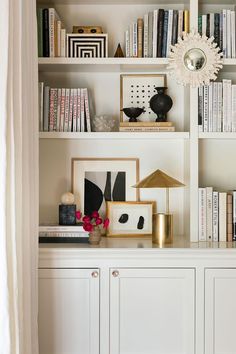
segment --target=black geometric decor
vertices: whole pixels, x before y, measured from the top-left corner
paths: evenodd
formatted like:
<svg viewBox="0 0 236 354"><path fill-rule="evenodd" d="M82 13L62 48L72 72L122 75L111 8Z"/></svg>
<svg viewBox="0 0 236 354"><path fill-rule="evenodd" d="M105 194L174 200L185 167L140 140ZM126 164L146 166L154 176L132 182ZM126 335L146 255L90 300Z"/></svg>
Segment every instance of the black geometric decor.
<svg viewBox="0 0 236 354"><path fill-rule="evenodd" d="M67 34L67 56L75 58L103 58L108 56L108 34Z"/></svg>

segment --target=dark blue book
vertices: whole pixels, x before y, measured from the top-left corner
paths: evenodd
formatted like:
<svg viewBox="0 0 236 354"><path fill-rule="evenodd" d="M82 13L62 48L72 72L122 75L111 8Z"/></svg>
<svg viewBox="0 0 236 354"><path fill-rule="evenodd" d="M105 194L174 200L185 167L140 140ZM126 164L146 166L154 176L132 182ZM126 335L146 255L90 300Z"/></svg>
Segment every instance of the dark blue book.
<svg viewBox="0 0 236 354"><path fill-rule="evenodd" d="M202 15L198 16L198 31L201 36L202 34L202 16L200 16Z"/></svg>
<svg viewBox="0 0 236 354"><path fill-rule="evenodd" d="M173 13L173 18L172 33L172 37L171 44L174 45L177 43L178 35L178 10L174 10Z"/></svg>
<svg viewBox="0 0 236 354"><path fill-rule="evenodd" d="M159 9L158 14L157 31L157 57L162 57L162 46L163 42L164 26L164 13L165 13L164 9Z"/></svg>
<svg viewBox="0 0 236 354"><path fill-rule="evenodd" d="M43 55L44 57L48 57L50 56L49 47L49 13L48 9L43 9Z"/></svg>
<svg viewBox="0 0 236 354"><path fill-rule="evenodd" d="M223 50L223 14L221 11L220 16L220 33L219 42L219 46L222 52Z"/></svg>
<svg viewBox="0 0 236 354"><path fill-rule="evenodd" d="M219 13L215 13L214 16L214 35L215 41L219 47L220 45L220 15Z"/></svg>
<svg viewBox="0 0 236 354"><path fill-rule="evenodd" d="M168 23L169 11L167 11L169 10L165 11L164 16L164 24L163 35L162 52L162 57L166 57L167 55L166 56L167 45L168 29Z"/></svg>
<svg viewBox="0 0 236 354"><path fill-rule="evenodd" d="M210 14L207 14L207 20L206 31L206 35L209 39L210 37Z"/></svg>

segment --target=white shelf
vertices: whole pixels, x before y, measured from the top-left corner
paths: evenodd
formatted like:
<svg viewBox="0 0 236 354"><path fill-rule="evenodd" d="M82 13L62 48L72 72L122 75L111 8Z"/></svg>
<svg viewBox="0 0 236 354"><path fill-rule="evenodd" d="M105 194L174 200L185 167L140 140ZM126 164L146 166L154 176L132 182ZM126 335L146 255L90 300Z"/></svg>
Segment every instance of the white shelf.
<svg viewBox="0 0 236 354"><path fill-rule="evenodd" d="M65 4L67 5L72 4L76 4L99 5L119 5L136 4L155 5L166 4L166 0L114 0L57 0L56 3L59 4ZM38 5L47 5L51 4L55 5L55 0L37 0ZM170 3L173 4L189 4L189 0L171 0Z"/></svg>
<svg viewBox="0 0 236 354"><path fill-rule="evenodd" d="M204 133L199 133L199 139L236 139L236 133L234 132L202 132Z"/></svg>
<svg viewBox="0 0 236 354"><path fill-rule="evenodd" d="M68 132L39 132L39 139L72 139L83 140L81 139L90 140L126 140L145 139L149 140L152 139L156 140L163 139L189 139L189 132L131 132L133 133L127 132L93 132L89 133L85 132L86 133Z"/></svg>

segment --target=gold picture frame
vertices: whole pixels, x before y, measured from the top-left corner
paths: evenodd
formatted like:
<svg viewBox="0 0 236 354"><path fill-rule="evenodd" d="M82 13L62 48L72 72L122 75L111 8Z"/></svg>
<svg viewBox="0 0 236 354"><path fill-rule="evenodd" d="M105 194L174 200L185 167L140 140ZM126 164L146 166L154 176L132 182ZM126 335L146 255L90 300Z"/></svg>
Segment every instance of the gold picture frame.
<svg viewBox="0 0 236 354"><path fill-rule="evenodd" d="M130 201L126 202L107 202L107 216L110 221L109 226L107 230L106 237L152 237L152 216L155 211L156 207L156 202L152 201L138 201L136 202Z"/></svg>

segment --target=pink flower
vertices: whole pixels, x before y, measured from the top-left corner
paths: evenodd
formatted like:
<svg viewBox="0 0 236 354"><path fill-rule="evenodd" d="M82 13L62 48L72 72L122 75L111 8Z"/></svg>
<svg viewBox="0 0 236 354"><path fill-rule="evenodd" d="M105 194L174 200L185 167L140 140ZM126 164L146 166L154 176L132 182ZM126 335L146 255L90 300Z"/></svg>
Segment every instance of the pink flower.
<svg viewBox="0 0 236 354"><path fill-rule="evenodd" d="M92 218L99 218L99 214L98 211L93 211L91 215Z"/></svg>
<svg viewBox="0 0 236 354"><path fill-rule="evenodd" d="M106 218L103 223L103 226L105 229L108 228L109 224L109 220L110 219Z"/></svg>
<svg viewBox="0 0 236 354"><path fill-rule="evenodd" d="M83 214L79 211L76 211L76 217L79 221L81 219L82 215Z"/></svg>
<svg viewBox="0 0 236 354"><path fill-rule="evenodd" d="M89 232L93 230L93 225L89 223L85 223L83 226L84 230L88 232Z"/></svg>
<svg viewBox="0 0 236 354"><path fill-rule="evenodd" d="M89 216L84 216L83 219L82 219L84 223L90 223L91 220Z"/></svg>
<svg viewBox="0 0 236 354"><path fill-rule="evenodd" d="M95 224L98 225L102 224L102 220L99 216L95 221Z"/></svg>

